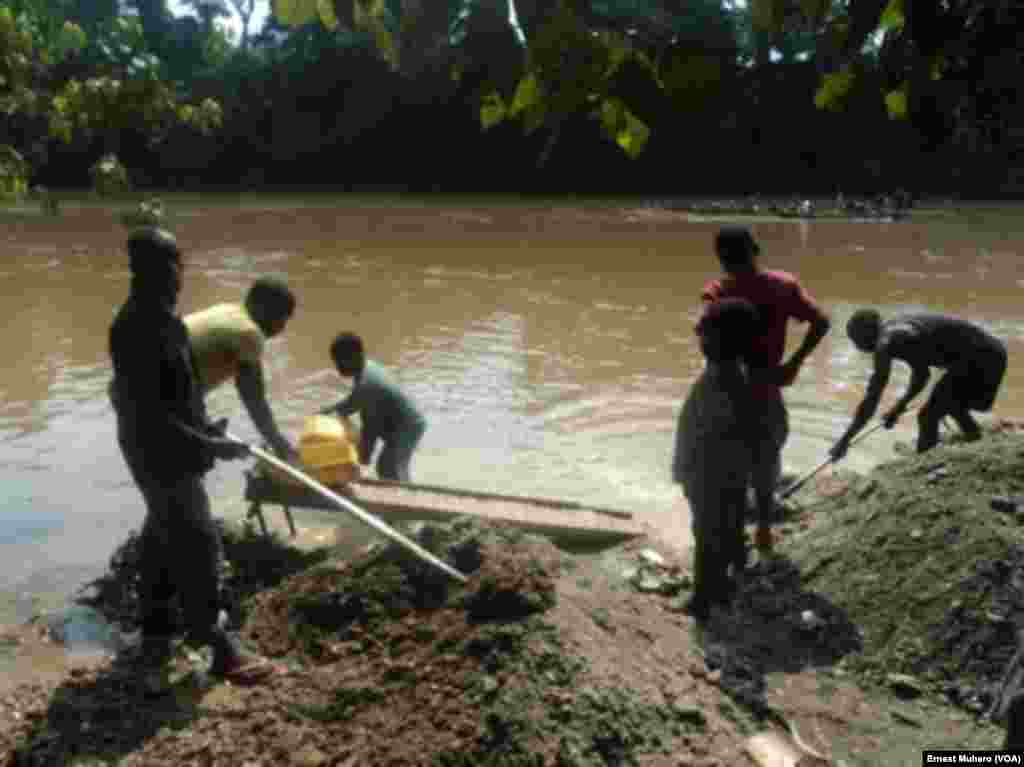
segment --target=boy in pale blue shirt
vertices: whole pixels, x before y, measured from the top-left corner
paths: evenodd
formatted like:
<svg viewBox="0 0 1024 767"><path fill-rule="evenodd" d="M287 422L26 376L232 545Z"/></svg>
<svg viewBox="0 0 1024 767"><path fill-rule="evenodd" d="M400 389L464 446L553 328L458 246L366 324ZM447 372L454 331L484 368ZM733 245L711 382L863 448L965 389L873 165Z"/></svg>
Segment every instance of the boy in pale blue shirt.
<svg viewBox="0 0 1024 767"><path fill-rule="evenodd" d="M349 396L337 404L320 410L321 414L333 414L342 417L359 413L362 425L359 452L361 464L371 464L377 441L383 441L383 447L376 465L378 478L410 483L410 465L412 456L426 429L426 421L412 400L404 394L386 368L377 362L366 358L362 338L352 333L340 333L330 346L330 355L340 375L354 380L354 387Z"/></svg>

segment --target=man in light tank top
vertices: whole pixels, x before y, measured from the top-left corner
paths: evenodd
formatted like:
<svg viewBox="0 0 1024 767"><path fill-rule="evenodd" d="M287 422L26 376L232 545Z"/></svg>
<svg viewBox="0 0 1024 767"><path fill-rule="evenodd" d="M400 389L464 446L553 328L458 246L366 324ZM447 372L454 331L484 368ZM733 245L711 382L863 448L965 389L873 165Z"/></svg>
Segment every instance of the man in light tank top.
<svg viewBox="0 0 1024 767"><path fill-rule="evenodd" d="M883 417L885 428L892 428L911 402L927 385L932 367L947 370L918 414L919 431L916 451L923 452L937 445L940 421L947 415L952 416L969 440L980 439L981 430L969 411L988 412L992 407L1007 368L1007 350L1004 343L977 325L958 318L927 312L903 314L883 322L877 310L863 309L854 313L847 325L847 334L859 350L874 354L874 369L865 394L849 427L831 450L832 459L837 460L844 456L851 441L873 416L889 379L893 360L899 360L911 367L912 375L906 392Z"/></svg>
<svg viewBox="0 0 1024 767"><path fill-rule="evenodd" d="M230 380L234 382L244 405L257 429L269 445L283 459L296 464L298 457L295 449L278 428L266 398L262 359L266 341L282 332L294 311L296 303L294 295L284 282L270 277L261 277L254 282L247 293L244 304L224 303L188 315L184 318L197 367L197 373L204 396Z"/></svg>

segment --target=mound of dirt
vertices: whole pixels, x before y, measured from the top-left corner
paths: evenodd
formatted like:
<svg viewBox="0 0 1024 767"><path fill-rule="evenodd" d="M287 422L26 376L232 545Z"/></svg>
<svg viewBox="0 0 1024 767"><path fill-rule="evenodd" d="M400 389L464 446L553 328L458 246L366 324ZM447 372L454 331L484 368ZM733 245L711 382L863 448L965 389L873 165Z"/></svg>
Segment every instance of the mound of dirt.
<svg viewBox="0 0 1024 767"><path fill-rule="evenodd" d="M156 690L112 666L77 670L54 690L41 685L21 692L18 725L0 730L0 746L12 748L8 765L62 764L76 754L124 765L203 764L400 765L657 765L742 763L743 731L751 731L750 717L728 698L703 660L697 644L685 638L693 622L669 609L662 596L637 594L626 580L597 559L571 558L546 540L465 519L446 526L422 526L415 532L421 544L470 576L468 585L461 587L392 546L376 546L350 561L325 562L293 575L248 600L242 636L265 654L289 660L294 672L253 688L209 684L194 670L198 660L185 649L176 657L165 687Z"/></svg>
<svg viewBox="0 0 1024 767"><path fill-rule="evenodd" d="M863 634L863 651L845 659L844 666L868 681L902 689L905 694L938 694L977 712L988 708L1015 647L1016 629L1024 625L1024 442L1018 430L1002 424L977 443L954 443L878 466L869 477L843 475L833 478L830 487L802 509L806 533L789 537L782 551L801 564L804 587L820 593L844 611Z"/></svg>

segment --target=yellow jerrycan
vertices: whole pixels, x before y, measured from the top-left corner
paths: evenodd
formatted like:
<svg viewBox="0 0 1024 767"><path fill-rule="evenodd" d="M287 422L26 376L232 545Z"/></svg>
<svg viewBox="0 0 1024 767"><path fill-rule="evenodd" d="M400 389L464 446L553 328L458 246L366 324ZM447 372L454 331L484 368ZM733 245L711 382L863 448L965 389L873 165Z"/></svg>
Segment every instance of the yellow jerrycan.
<svg viewBox="0 0 1024 767"><path fill-rule="evenodd" d="M359 432L348 419L330 415L314 415L307 417L298 444L298 450L303 470L313 478L325 485L342 485L360 477L360 469L358 452ZM273 474L276 480L295 485L301 484L294 479L280 471L274 469Z"/></svg>

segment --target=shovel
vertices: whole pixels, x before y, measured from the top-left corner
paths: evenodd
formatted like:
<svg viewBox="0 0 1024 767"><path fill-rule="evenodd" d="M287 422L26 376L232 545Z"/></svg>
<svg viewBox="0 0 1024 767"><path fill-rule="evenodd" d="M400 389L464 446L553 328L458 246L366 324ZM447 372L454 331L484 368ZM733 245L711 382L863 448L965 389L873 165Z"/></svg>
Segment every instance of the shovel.
<svg viewBox="0 0 1024 767"><path fill-rule="evenodd" d="M371 528L402 547L423 561L433 566L461 584L467 583L467 577L379 519L321 484L290 464L263 450L247 443L224 430L224 438L247 448L252 455L278 469L331 502L342 510L352 515ZM179 422L179 426L199 437L208 438L185 424Z"/></svg>
<svg viewBox="0 0 1024 767"><path fill-rule="evenodd" d="M247 445L249 451L259 459L278 469L317 493L387 538L401 546L420 559L440 570L458 582L463 584L467 582L466 576L456 570L419 545L379 519L326 487L286 462L255 446ZM225 431L225 438L241 444L247 444Z"/></svg>
<svg viewBox="0 0 1024 767"><path fill-rule="evenodd" d="M778 494L777 501L783 501L792 495L823 469L831 464L835 463L835 459L830 457L811 470L791 484ZM884 421L881 421L862 433L850 442L850 448L880 428L884 425Z"/></svg>

